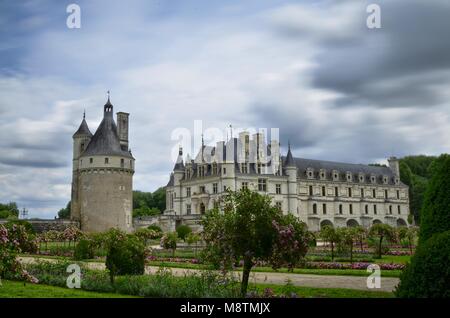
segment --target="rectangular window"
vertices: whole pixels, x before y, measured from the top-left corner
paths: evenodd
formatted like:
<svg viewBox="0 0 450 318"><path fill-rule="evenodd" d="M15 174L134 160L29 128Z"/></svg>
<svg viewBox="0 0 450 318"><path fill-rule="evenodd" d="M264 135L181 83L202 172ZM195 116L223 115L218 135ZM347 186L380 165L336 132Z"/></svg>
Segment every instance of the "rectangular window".
<svg viewBox="0 0 450 318"><path fill-rule="evenodd" d="M309 186L309 195L312 196L313 194L313 187L311 186Z"/></svg>
<svg viewBox="0 0 450 318"><path fill-rule="evenodd" d="M402 206L398 205L397 209L398 211L399 216L401 213L401 207Z"/></svg>
<svg viewBox="0 0 450 318"><path fill-rule="evenodd" d="M191 204L186 204L186 211L187 215L190 215L191 213Z"/></svg>
<svg viewBox="0 0 450 318"><path fill-rule="evenodd" d="M121 168L124 168L124 159L121 159Z"/></svg>
<svg viewBox="0 0 450 318"><path fill-rule="evenodd" d="M326 204L323 204L323 214L325 215L327 212L327 208Z"/></svg>
<svg viewBox="0 0 450 318"><path fill-rule="evenodd" d="M375 198L376 198L376 191L374 188L372 191L372 197Z"/></svg>
<svg viewBox="0 0 450 318"><path fill-rule="evenodd" d="M258 191L266 192L267 190L267 180L265 179L258 179Z"/></svg>
<svg viewBox="0 0 450 318"><path fill-rule="evenodd" d="M389 214L392 214L392 206L389 206Z"/></svg>
<svg viewBox="0 0 450 318"><path fill-rule="evenodd" d="M201 186L199 187L200 193L205 193L205 186Z"/></svg>
<svg viewBox="0 0 450 318"><path fill-rule="evenodd" d="M105 158L105 164L109 164L109 158Z"/></svg>
<svg viewBox="0 0 450 318"><path fill-rule="evenodd" d="M223 174L226 175L226 168L224 166L223 170Z"/></svg>
<svg viewBox="0 0 450 318"><path fill-rule="evenodd" d="M364 189L359 190L361 191L361 198L364 198Z"/></svg>
<svg viewBox="0 0 450 318"><path fill-rule="evenodd" d="M192 188L188 187L186 189L186 195L187 197L191 197L191 189Z"/></svg>
<svg viewBox="0 0 450 318"><path fill-rule="evenodd" d="M377 214L377 207L378 206L374 205L374 214Z"/></svg>
<svg viewBox="0 0 450 318"><path fill-rule="evenodd" d="M338 197L339 195L338 187L335 187L335 197Z"/></svg>
<svg viewBox="0 0 450 318"><path fill-rule="evenodd" d="M399 190L396 191L397 197L398 200L400 198L400 194Z"/></svg>
<svg viewBox="0 0 450 318"><path fill-rule="evenodd" d="M90 158L90 164L94 163L93 162L93 158Z"/></svg>
<svg viewBox="0 0 450 318"><path fill-rule="evenodd" d="M276 207L280 210L282 210L282 202L276 202Z"/></svg>
<svg viewBox="0 0 450 318"><path fill-rule="evenodd" d="M322 186L322 196L326 196L326 190L325 186Z"/></svg>
<svg viewBox="0 0 450 318"><path fill-rule="evenodd" d="M388 197L388 190L385 190L385 199L389 198Z"/></svg>
<svg viewBox="0 0 450 318"><path fill-rule="evenodd" d="M217 183L213 183L213 193L216 194L218 193L218 184Z"/></svg>
<svg viewBox="0 0 450 318"><path fill-rule="evenodd" d="M242 189L248 189L248 182L242 182L242 186L241 184Z"/></svg>
<svg viewBox="0 0 450 318"><path fill-rule="evenodd" d="M351 197L352 197L352 188L348 188L348 196Z"/></svg>
<svg viewBox="0 0 450 318"><path fill-rule="evenodd" d="M276 194L281 194L281 184L276 184Z"/></svg>
<svg viewBox="0 0 450 318"><path fill-rule="evenodd" d="M353 207L351 203L349 206L349 213L352 214L353 214Z"/></svg>

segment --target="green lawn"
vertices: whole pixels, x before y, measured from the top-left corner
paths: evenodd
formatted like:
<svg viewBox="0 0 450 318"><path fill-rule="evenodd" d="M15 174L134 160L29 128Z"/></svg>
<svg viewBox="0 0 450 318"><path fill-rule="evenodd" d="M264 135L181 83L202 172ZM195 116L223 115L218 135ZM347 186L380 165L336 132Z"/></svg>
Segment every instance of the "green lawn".
<svg viewBox="0 0 450 318"><path fill-rule="evenodd" d="M129 298L134 296L125 295L121 294L93 292L76 289L71 289L38 284L33 284L13 281L3 280L0 289L0 298ZM286 294L288 292L295 292L298 297L313 298L384 298L393 297L393 294L388 292L368 291L348 289L332 288L317 288L293 286L286 287L286 286L267 284L250 284L249 290L256 290L261 292L266 288L271 288L276 295Z"/></svg>
<svg viewBox="0 0 450 318"><path fill-rule="evenodd" d="M352 289L336 288L314 288L310 287L290 286L289 287L277 285L267 284L251 284L249 288L254 290L255 288L260 292L267 288L271 288L276 295L286 294L286 291L293 292L299 297L310 298L393 298L394 294L390 292L372 291L356 290Z"/></svg>
<svg viewBox="0 0 450 318"><path fill-rule="evenodd" d="M293 273L300 274L325 275L334 275L357 276L368 276L369 274L366 270L348 269L309 269L297 268L293 270ZM148 265L162 267L182 268L191 269L212 269L212 267L207 265L186 263L172 262L151 261L147 263ZM270 272L289 273L287 269L283 268L276 271L269 267L255 267L251 270L254 272ZM399 270L381 270L381 277L400 277L401 271Z"/></svg>
<svg viewBox="0 0 450 318"><path fill-rule="evenodd" d="M93 292L76 289L72 289L38 284L34 284L14 281L2 280L0 287L0 298L129 298L133 296L118 294Z"/></svg>

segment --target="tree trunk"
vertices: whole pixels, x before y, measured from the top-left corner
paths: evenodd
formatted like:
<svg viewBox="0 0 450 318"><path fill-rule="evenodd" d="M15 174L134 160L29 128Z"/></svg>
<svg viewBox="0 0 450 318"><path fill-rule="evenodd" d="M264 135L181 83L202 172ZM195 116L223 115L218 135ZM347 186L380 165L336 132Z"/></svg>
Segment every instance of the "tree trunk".
<svg viewBox="0 0 450 318"><path fill-rule="evenodd" d="M382 247L382 243L383 237L380 237L379 244L378 256L380 260L382 257L382 253L381 249Z"/></svg>
<svg viewBox="0 0 450 318"><path fill-rule="evenodd" d="M331 244L331 260L334 261L334 245L332 241Z"/></svg>
<svg viewBox="0 0 450 318"><path fill-rule="evenodd" d="M243 273L241 285L241 293L242 297L245 297L247 293L248 284L250 272L253 265L251 258L246 257L244 260Z"/></svg>
<svg viewBox="0 0 450 318"><path fill-rule="evenodd" d="M350 262L353 263L353 241L350 246Z"/></svg>

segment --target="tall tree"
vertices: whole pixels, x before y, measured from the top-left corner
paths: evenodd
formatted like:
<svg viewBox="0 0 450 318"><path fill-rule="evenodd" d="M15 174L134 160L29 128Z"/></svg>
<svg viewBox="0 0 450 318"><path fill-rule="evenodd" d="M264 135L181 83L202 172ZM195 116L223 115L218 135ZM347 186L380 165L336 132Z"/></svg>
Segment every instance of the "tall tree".
<svg viewBox="0 0 450 318"><path fill-rule="evenodd" d="M271 198L248 190L244 189L238 192L228 192L224 199L224 214L215 209L207 213L202 220L203 229L202 236L206 244L204 255L207 259L220 264L224 270L230 269L237 260L243 260L243 271L241 285L241 293L245 297L247 290L250 272L257 261L265 261L270 263L275 267L283 263L298 262L298 259L303 258L307 250L307 241L309 237L306 233L306 225L301 225L298 220L291 219L286 220L279 209L271 204ZM292 257L294 253L297 257ZM289 222L298 222L293 224Z"/></svg>
<svg viewBox="0 0 450 318"><path fill-rule="evenodd" d="M432 177L428 185L425 195L424 201L421 212L421 222L419 240L419 244L430 238L433 234L443 232L450 230L450 155L447 154L443 154L436 160L433 163L430 170L432 174Z"/></svg>

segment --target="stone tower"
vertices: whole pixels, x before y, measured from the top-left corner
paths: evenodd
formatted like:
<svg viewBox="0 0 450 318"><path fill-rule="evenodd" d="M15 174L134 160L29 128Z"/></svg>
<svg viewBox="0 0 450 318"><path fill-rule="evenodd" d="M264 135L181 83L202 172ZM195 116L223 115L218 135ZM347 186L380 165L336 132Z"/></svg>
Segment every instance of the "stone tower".
<svg viewBox="0 0 450 318"><path fill-rule="evenodd" d="M71 219L79 221L81 230L88 232L102 232L112 228L117 228L128 232L132 232L132 182L134 171L134 159L128 147L128 122L129 114L121 112L117 114L118 129L113 117L113 107L108 96L108 100L104 107L104 117L93 137L90 132L84 117L79 129L73 136L73 171L72 188Z"/></svg>

